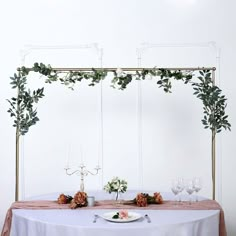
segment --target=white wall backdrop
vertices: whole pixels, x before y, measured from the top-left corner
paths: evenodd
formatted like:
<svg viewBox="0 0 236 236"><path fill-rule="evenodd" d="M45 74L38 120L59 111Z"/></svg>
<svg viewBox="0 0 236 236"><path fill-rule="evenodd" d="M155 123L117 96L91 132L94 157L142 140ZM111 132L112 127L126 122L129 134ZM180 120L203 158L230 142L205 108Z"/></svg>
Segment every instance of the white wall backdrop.
<svg viewBox="0 0 236 236"><path fill-rule="evenodd" d="M103 168L98 177L90 176L86 178L86 189L101 189L104 183L116 174L128 180L129 188L153 189L163 191L169 191L169 182L173 177L180 176L186 177L201 176L204 181L203 195L211 197L210 140L210 132L203 129L201 124L202 110L201 102L194 97L190 86L174 84L172 94L166 94L158 88L154 80L144 81L140 84L132 83L126 91L113 90L109 84L109 78L103 83L102 104L104 147L103 158L101 154L100 126L101 122L101 93L100 84L92 89L85 84L78 85L73 92L62 86L54 84L46 86L33 74L29 86L45 86L45 98L39 103L38 110L40 121L23 139L21 155L24 161L21 191L23 197L46 193L79 189L79 176L67 177L63 169L69 156L71 164L78 165L81 160L81 148L83 155L83 160L91 170L98 162ZM77 45L92 44L91 48L84 49L50 50L33 50L25 57L25 64L30 65L37 60L53 66L89 67L100 66L98 51L93 47L93 42L103 49L103 67L133 67L138 65L136 49L147 45L142 42L153 44L167 44L169 47L155 47L147 48L142 52L141 66L217 66L215 49L209 43L209 47L196 47L202 43L214 41L221 50L220 59L220 67L217 72L220 76L219 83L228 99L228 111L233 128L236 119L234 107L235 95L234 90L236 83L233 78L234 58L236 47L234 43L236 38L234 9L236 5L233 0L223 1L204 0L132 1L121 2L116 0L88 1L43 1L37 2L25 0L20 2L13 0L0 4L0 24L1 30L0 57L1 65L0 122L0 186L2 191L0 205L0 224L2 225L6 211L14 199L14 181L15 161L14 131L12 121L7 113L8 105L6 101L13 93L9 85L9 78L21 63L20 51L27 45ZM218 183L222 184L222 192L218 197L225 211L227 227L229 235L236 235L236 228L232 219L235 217L236 209L234 202L236 192L231 184L234 172L233 143L235 134L234 129L230 132L224 132L218 138L217 148L218 152L220 176ZM194 47L180 47L186 43L196 43ZM179 47L172 47L178 43Z"/></svg>

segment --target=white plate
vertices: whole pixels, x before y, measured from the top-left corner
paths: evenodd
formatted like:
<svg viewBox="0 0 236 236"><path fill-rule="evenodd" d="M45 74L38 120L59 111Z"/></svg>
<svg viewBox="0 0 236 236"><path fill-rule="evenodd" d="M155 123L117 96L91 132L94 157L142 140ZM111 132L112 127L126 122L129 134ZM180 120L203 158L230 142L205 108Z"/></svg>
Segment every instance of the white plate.
<svg viewBox="0 0 236 236"><path fill-rule="evenodd" d="M117 214L118 211L112 211L114 212L109 212L105 213L101 216L102 218L108 221L120 223L123 223L135 221L141 218L142 217L141 214L134 212L128 212L128 218L124 219L119 219L121 218L116 219L112 218L115 214Z"/></svg>

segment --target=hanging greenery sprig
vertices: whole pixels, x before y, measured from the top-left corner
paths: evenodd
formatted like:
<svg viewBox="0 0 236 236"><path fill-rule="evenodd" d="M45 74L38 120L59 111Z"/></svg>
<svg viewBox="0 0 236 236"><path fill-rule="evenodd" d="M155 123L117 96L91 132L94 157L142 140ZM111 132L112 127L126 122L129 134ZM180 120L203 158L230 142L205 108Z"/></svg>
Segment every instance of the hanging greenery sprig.
<svg viewBox="0 0 236 236"><path fill-rule="evenodd" d="M11 84L13 89L17 89L17 97L13 97L10 99L8 99L9 104L10 102L10 107L8 111L9 112L11 117L14 117L14 122L13 126L16 127L19 132L18 135L23 135L27 133L29 129L29 127L35 124L39 120L37 116L37 112L34 108L34 103L36 103L44 96L43 92L45 88L38 89L31 92L28 88L28 91L26 88L28 71L23 69L24 70L18 70L18 71L17 75L16 72L12 78L11 76Z"/></svg>
<svg viewBox="0 0 236 236"><path fill-rule="evenodd" d="M110 71L102 69L93 69L90 71L58 71L54 69L49 65L47 66L42 63L35 63L33 67L31 68L22 67L17 70L18 73L11 77L11 82L12 88L17 89L17 96L7 100L9 101L10 107L8 111L13 118L14 116L14 122L13 126L19 130L19 134L22 135L26 134L31 126L35 124L39 119L37 116L37 112L35 105L44 95L44 89L43 88L32 91L26 89L27 77L30 71L40 73L46 77L45 82L50 83L58 81L72 90L75 84L84 80L88 81L88 86L93 86L106 78L108 72L113 72L112 87L122 90L126 89L128 85L134 80L144 80L148 77L154 77L158 86L163 89L166 93L170 93L172 86L172 80L182 81L186 84L190 83L193 87L194 93L203 103L204 116L202 120L204 127L219 132L224 128L230 130L231 124L227 121L228 117L225 113L226 103L226 99L224 95L221 95L221 90L213 83L211 71L205 70L200 71L196 81L191 81L195 78L193 71L185 70L171 70L159 68L147 69L128 73L120 69Z"/></svg>
<svg viewBox="0 0 236 236"><path fill-rule="evenodd" d="M203 125L206 129L209 128L213 131L217 132L217 133L221 132L222 128L230 130L231 126L227 119L228 119L228 115L225 114L225 109L227 105L225 95L221 95L222 90L214 84L211 76L211 72L208 70L201 70L203 71L199 71L200 76L197 78L201 81L197 83L192 83L193 88L195 92L194 93L198 98L202 100L203 104L204 116L202 120Z"/></svg>

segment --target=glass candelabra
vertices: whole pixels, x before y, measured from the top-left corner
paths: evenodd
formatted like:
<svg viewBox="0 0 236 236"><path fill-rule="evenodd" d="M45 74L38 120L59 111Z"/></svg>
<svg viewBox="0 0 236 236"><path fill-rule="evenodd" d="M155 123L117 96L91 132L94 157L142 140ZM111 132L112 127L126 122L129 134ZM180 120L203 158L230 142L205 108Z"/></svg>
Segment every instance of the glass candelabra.
<svg viewBox="0 0 236 236"><path fill-rule="evenodd" d="M89 171L83 163L79 166L79 168L75 170L72 170L69 166L65 167L66 174L70 176L74 174L80 175L80 191L83 192L84 192L84 177L90 174L91 175L97 175L100 169L101 169L98 164L94 169L95 169L95 172Z"/></svg>

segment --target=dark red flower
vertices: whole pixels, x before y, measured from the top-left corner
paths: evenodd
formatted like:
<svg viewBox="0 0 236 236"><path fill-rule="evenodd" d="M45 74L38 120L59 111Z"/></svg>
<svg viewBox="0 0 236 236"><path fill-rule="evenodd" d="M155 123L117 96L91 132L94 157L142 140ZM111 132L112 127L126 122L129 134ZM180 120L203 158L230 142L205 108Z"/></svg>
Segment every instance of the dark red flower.
<svg viewBox="0 0 236 236"><path fill-rule="evenodd" d="M160 193L161 192L155 192L154 195L154 200L156 204L160 204L163 203L163 199Z"/></svg>
<svg viewBox="0 0 236 236"><path fill-rule="evenodd" d="M136 204L140 207L146 207L148 202L147 201L147 195L142 193L139 193L136 198Z"/></svg>
<svg viewBox="0 0 236 236"><path fill-rule="evenodd" d="M57 200L58 204L65 204L70 203L70 202L72 199L72 197L68 195L60 194Z"/></svg>
<svg viewBox="0 0 236 236"><path fill-rule="evenodd" d="M70 208L74 209L75 208L80 207L87 206L87 193L83 192L77 192L74 197L72 201L71 200Z"/></svg>

